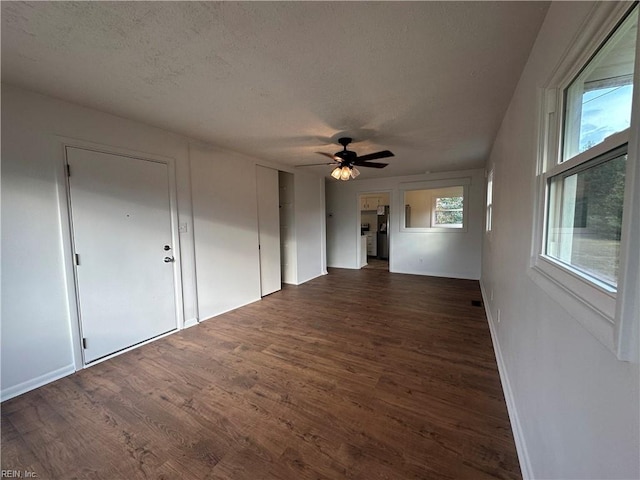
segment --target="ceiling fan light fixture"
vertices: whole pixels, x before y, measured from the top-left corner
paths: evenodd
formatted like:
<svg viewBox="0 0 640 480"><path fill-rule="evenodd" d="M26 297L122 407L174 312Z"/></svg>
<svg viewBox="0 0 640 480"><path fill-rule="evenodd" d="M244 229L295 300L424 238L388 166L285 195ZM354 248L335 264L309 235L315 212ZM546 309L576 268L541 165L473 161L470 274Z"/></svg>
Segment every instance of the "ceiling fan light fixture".
<svg viewBox="0 0 640 480"><path fill-rule="evenodd" d="M386 150L359 156L353 151L347 150L347 146L353 141L350 137L342 137L337 140L343 146L343 150L332 154L324 152L315 152L331 159L331 163L316 164L298 165L301 166L332 165L331 177L337 180L346 181L350 179L354 179L360 175L360 171L353 165L372 168L384 168L389 164L372 161L383 158L393 157L394 155L391 151Z"/></svg>

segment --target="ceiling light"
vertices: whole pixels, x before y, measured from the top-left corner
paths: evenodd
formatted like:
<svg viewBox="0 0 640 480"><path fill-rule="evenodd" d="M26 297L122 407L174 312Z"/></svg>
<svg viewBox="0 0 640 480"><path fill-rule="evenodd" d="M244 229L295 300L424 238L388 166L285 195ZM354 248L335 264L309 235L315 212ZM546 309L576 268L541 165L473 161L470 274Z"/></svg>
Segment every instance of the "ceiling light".
<svg viewBox="0 0 640 480"><path fill-rule="evenodd" d="M343 150L332 154L324 152L315 152L331 159L331 163L299 165L300 167L305 166L330 165L334 167L330 176L337 180L347 181L352 178L354 179L359 176L360 171L352 166L356 164L363 167L381 168L386 167L387 163L371 162L374 160L391 157L394 157L393 153L387 150L367 154L360 157L353 151L347 150L347 146L352 142L352 138L348 137L342 137L337 140L343 146Z"/></svg>

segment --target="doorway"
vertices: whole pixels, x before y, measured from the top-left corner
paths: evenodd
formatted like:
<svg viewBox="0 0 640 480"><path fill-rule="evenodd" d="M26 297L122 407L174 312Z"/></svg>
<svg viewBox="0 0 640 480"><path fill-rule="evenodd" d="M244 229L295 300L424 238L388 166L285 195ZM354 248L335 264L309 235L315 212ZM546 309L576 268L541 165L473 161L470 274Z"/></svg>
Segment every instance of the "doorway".
<svg viewBox="0 0 640 480"><path fill-rule="evenodd" d="M361 268L381 270L389 270L390 213L390 192L371 192L359 194L359 224L360 233L359 264Z"/></svg>
<svg viewBox="0 0 640 480"><path fill-rule="evenodd" d="M173 242L169 165L165 163L75 147L66 147L70 212L77 301L82 341L83 361L88 364L143 342L177 329L175 272L176 246Z"/></svg>

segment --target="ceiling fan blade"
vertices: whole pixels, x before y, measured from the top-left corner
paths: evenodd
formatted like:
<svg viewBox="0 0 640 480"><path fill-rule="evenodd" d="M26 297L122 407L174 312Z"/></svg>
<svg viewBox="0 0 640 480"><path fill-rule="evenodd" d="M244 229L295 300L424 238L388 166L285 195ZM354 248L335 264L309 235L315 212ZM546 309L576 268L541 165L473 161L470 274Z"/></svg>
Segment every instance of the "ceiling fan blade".
<svg viewBox="0 0 640 480"><path fill-rule="evenodd" d="M330 165L335 165L335 163L329 163L325 162L323 163L318 163L310 164L298 165L294 166L297 168L300 167L317 166L323 165L321 166Z"/></svg>
<svg viewBox="0 0 640 480"><path fill-rule="evenodd" d="M361 162L359 159L354 162L355 167L356 166L361 167L384 168L388 165L387 163L367 162Z"/></svg>
<svg viewBox="0 0 640 480"><path fill-rule="evenodd" d="M387 150L386 150L378 152L365 155L361 156L359 156L357 160L360 161L366 161L385 158L389 157L393 157L394 155L391 151Z"/></svg>
<svg viewBox="0 0 640 480"><path fill-rule="evenodd" d="M314 152L323 155L329 158L330 158L336 162L340 162L341 160L334 156L334 155L323 152Z"/></svg>

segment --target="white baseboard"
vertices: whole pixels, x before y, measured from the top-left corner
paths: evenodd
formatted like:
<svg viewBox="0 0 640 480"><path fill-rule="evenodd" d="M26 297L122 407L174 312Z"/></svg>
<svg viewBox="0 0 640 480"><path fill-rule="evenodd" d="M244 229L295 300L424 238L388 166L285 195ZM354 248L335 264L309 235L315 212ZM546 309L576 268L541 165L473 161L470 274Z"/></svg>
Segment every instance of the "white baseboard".
<svg viewBox="0 0 640 480"><path fill-rule="evenodd" d="M197 318L186 319L183 327L184 329L189 328L198 324L199 323Z"/></svg>
<svg viewBox="0 0 640 480"><path fill-rule="evenodd" d="M361 269L353 264L331 264L327 265L327 268L344 269L359 270L357 269Z"/></svg>
<svg viewBox="0 0 640 480"><path fill-rule="evenodd" d="M297 281L299 282L295 285L301 285L314 279L328 274L329 273L322 272L318 274L302 280L303 281Z"/></svg>
<svg viewBox="0 0 640 480"><path fill-rule="evenodd" d="M263 298L259 297L250 300L246 302L230 308L209 314L209 313L200 316L201 320L199 320L199 323L210 320L216 317L243 307L262 300Z"/></svg>
<svg viewBox="0 0 640 480"><path fill-rule="evenodd" d="M402 270L398 270L390 266L389 273L396 273L412 275L428 276L442 278L450 278L468 280L474 280L478 281L479 279L477 275L473 273L459 273L444 271L434 271L426 270L420 271Z"/></svg>
<svg viewBox="0 0 640 480"><path fill-rule="evenodd" d="M4 401L15 397L49 383L69 375L76 372L74 364L68 365L19 384L5 389L0 392L0 401Z"/></svg>
<svg viewBox="0 0 640 480"><path fill-rule="evenodd" d="M490 305L482 281L480 281L480 287L493 345L502 386L515 443L521 470L523 480L533 480L534 477L524 435L517 411L513 394L509 380L506 366L502 355L495 324L489 307Z"/></svg>

